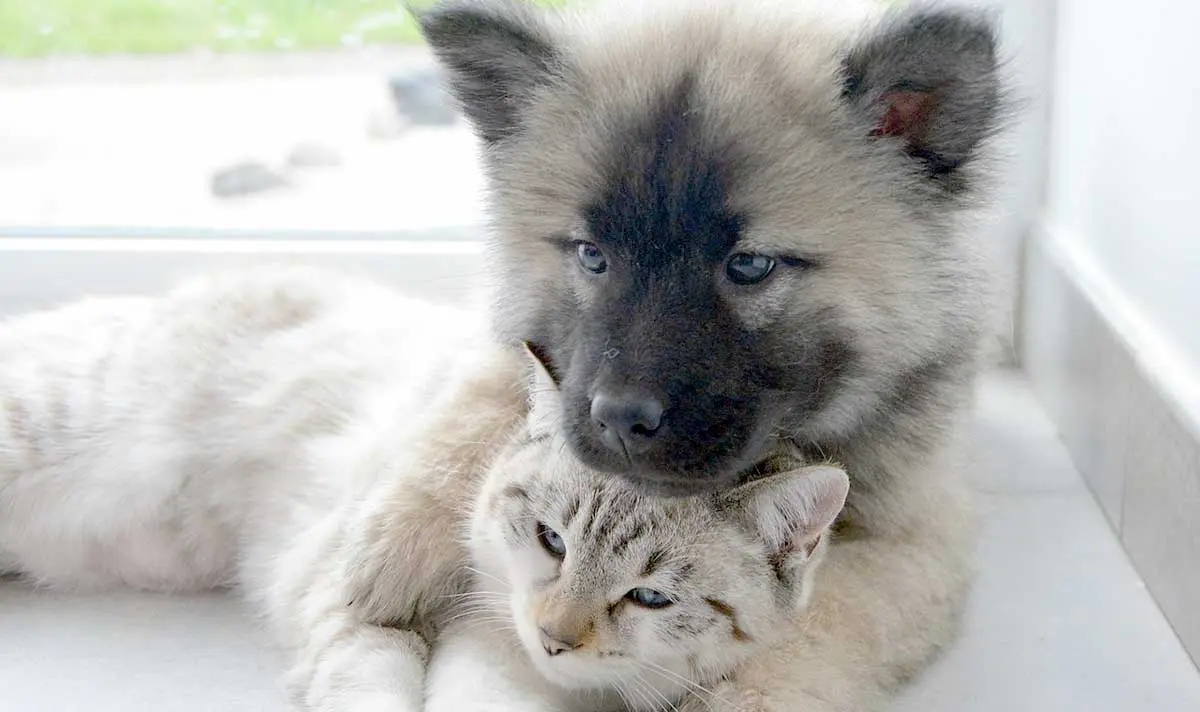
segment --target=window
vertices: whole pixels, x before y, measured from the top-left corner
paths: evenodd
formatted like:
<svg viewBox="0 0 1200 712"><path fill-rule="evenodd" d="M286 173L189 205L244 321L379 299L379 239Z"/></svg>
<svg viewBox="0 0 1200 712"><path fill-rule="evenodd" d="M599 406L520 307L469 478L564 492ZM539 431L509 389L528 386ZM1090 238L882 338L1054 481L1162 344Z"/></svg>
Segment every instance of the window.
<svg viewBox="0 0 1200 712"><path fill-rule="evenodd" d="M56 303L79 294L157 289L196 269L256 259L309 259L337 267L368 270L403 287L456 299L478 283L484 188L474 138L440 93L431 59L419 41L415 23L401 3L385 0L13 0L0 6L0 313Z"/></svg>

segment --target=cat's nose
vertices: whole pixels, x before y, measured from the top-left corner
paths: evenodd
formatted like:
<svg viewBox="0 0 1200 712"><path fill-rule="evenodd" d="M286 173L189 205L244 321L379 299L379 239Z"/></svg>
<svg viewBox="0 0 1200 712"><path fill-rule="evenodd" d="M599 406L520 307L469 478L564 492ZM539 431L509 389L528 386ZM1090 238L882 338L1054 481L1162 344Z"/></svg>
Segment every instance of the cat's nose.
<svg viewBox="0 0 1200 712"><path fill-rule="evenodd" d="M590 416L598 431L600 439L608 448L620 454L635 454L644 450L661 427L666 408L661 399L648 392L637 389L603 390L596 393L591 402Z"/></svg>
<svg viewBox="0 0 1200 712"><path fill-rule="evenodd" d="M567 635L560 632L552 632L541 626L539 629L541 644L548 655L555 656L574 650L579 647L579 640L578 636Z"/></svg>

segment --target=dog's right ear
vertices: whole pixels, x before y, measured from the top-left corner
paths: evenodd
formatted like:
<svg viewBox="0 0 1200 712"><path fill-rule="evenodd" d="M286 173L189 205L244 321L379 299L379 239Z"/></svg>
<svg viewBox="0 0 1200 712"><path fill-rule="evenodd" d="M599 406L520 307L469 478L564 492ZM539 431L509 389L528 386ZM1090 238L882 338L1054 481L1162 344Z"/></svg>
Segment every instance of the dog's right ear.
<svg viewBox="0 0 1200 712"><path fill-rule="evenodd" d="M959 170L975 157L982 143L1000 130L1010 110L1000 73L999 30L995 13L954 5L920 3L891 12L867 37L854 46L845 59L846 82L843 97L873 123L872 138L897 143L938 186L955 193L966 187Z"/></svg>
<svg viewBox="0 0 1200 712"><path fill-rule="evenodd" d="M528 426L531 437L537 437L555 432L562 408L562 397L559 384L554 374L552 365L539 347L531 342L523 342L523 348L531 365L532 377L529 388L530 411L528 417Z"/></svg>
<svg viewBox="0 0 1200 712"><path fill-rule="evenodd" d="M544 19L536 8L515 0L444 0L427 11L415 11L422 33L442 67L446 70L449 89L481 138L489 144L500 141L517 131L522 111L536 89L559 73L559 53L552 42Z"/></svg>

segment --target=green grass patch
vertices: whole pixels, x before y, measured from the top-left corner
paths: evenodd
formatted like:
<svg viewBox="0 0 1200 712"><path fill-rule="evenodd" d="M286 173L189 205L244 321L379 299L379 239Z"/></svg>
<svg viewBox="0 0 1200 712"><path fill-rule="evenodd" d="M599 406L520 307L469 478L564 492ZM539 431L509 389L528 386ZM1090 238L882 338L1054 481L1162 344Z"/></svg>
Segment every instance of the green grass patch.
<svg viewBox="0 0 1200 712"><path fill-rule="evenodd" d="M403 6L403 0L0 0L0 57L22 58L64 55L153 54L209 51L218 53L279 51L412 43L421 41L414 22ZM409 0L413 6L428 6L435 0ZM560 0L532 0L544 4L560 4Z"/></svg>

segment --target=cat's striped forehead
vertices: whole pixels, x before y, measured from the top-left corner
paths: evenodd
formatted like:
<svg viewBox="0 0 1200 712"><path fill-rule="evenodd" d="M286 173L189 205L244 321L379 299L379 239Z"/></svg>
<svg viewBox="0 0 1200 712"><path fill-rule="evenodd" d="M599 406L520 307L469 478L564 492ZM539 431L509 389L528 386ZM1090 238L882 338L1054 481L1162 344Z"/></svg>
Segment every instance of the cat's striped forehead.
<svg viewBox="0 0 1200 712"><path fill-rule="evenodd" d="M573 552L574 576L601 588L618 580L628 582L653 578L667 590L676 591L693 583L703 567L697 557L712 552L704 543L712 532L712 517L699 503L643 495L618 478L593 474L574 469L550 468L523 484L511 483L500 495L509 501L498 506L506 513L514 543L528 537L532 519L557 531Z"/></svg>
<svg viewBox="0 0 1200 712"><path fill-rule="evenodd" d="M624 480L588 469L572 457L564 444L547 440L531 443L525 447L529 452L542 454L537 461L521 458L524 462L517 470L509 473L511 478L501 495L522 501L556 520L555 525L589 543L589 548L601 555L622 556L634 548L656 542L680 539L701 529L711 521L711 510L701 498L669 498L646 495ZM651 570L665 558L662 554L647 562L647 568Z"/></svg>
<svg viewBox="0 0 1200 712"><path fill-rule="evenodd" d="M598 486L565 494L562 526L582 540L588 542L590 558L603 562L634 559L637 577L665 576L679 584L686 582L696 568L691 555L701 519L707 519L694 503L648 497L631 490L624 482L610 480Z"/></svg>

